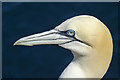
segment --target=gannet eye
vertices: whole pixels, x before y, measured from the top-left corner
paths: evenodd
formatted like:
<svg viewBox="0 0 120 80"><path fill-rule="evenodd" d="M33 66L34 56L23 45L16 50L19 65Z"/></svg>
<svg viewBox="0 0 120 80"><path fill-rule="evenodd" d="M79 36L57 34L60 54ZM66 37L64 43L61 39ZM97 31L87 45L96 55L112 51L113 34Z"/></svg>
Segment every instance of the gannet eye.
<svg viewBox="0 0 120 80"><path fill-rule="evenodd" d="M73 37L75 35L75 31L73 30L67 30L66 34L69 36Z"/></svg>

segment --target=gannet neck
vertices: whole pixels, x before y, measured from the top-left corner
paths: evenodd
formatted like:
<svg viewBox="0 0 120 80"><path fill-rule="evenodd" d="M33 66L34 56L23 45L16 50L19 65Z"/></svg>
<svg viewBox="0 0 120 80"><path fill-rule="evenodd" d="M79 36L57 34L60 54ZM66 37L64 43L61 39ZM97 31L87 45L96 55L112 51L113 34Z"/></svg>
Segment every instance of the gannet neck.
<svg viewBox="0 0 120 80"><path fill-rule="evenodd" d="M63 72L60 77L61 78L96 78L101 79L104 75L106 72L108 68L110 63L107 59L106 57L106 59L102 56L97 57L97 55L95 56L87 56L79 55L78 53L72 52L74 56L73 60L71 62ZM97 54L93 52L92 54ZM101 60L102 59L104 60Z"/></svg>
<svg viewBox="0 0 120 80"><path fill-rule="evenodd" d="M96 78L101 79L103 77L107 70L109 66L110 62L111 59L109 58L106 57L108 56L104 57L99 55L99 56L98 55L92 56L82 56L77 53L73 53L74 57L74 58L71 62L63 72L60 77L61 78ZM98 54L98 53L91 53L94 54ZM100 54L102 53L99 53Z"/></svg>
<svg viewBox="0 0 120 80"><path fill-rule="evenodd" d="M74 54L74 58L71 62L66 68L60 76L59 78L84 78L88 77L86 76L84 71L82 67L82 62L81 64L80 59L83 59L80 57L83 57L76 54L75 56Z"/></svg>
<svg viewBox="0 0 120 80"><path fill-rule="evenodd" d="M84 71L81 66L81 64L77 63L75 63L77 62L73 60L67 67L63 72L60 77L61 78L86 78L85 72Z"/></svg>

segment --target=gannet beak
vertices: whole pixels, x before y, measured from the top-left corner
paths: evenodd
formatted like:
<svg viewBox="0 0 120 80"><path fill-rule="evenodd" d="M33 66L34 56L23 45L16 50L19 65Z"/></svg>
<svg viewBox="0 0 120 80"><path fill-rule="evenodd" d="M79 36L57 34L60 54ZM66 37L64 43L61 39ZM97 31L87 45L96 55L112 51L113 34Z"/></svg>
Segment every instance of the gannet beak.
<svg viewBox="0 0 120 80"><path fill-rule="evenodd" d="M50 44L62 44L68 42L72 42L70 41L75 40L73 38L65 36L66 35L62 35L60 31L53 29L52 30L41 33L36 34L21 38L22 39L17 40L14 44L15 45L21 45L30 46L37 45Z"/></svg>

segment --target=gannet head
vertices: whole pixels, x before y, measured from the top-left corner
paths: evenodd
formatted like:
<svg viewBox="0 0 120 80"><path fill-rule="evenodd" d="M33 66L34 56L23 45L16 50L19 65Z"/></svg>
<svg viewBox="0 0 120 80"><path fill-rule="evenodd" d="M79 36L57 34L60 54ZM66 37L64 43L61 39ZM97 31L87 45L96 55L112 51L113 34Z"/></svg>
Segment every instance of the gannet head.
<svg viewBox="0 0 120 80"><path fill-rule="evenodd" d="M99 78L103 77L107 70L109 66L112 56L113 47L112 38L110 33L108 29L101 21L96 18L92 16L86 15L80 15L82 16L77 16L67 20L60 24L60 25L49 31L28 36L20 39L13 44L16 45L24 45L29 46L47 44L56 44L64 48L68 49L72 51L74 56L74 60L76 60L80 65L84 66L84 71L86 71L87 72L86 77L91 78Z"/></svg>

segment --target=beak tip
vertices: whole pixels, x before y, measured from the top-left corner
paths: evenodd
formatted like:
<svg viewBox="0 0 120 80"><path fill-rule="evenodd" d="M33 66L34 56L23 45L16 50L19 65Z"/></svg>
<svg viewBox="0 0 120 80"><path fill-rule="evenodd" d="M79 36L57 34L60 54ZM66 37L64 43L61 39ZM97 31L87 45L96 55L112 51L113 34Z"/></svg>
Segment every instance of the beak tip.
<svg viewBox="0 0 120 80"><path fill-rule="evenodd" d="M12 45L15 46L19 45L30 46L34 46L31 44L32 45L28 44L25 44L18 41L17 41Z"/></svg>
<svg viewBox="0 0 120 80"><path fill-rule="evenodd" d="M12 45L15 46L19 44L16 42Z"/></svg>
<svg viewBox="0 0 120 80"><path fill-rule="evenodd" d="M21 40L20 39L16 41L15 41L13 45L13 46L20 45L21 45Z"/></svg>
<svg viewBox="0 0 120 80"><path fill-rule="evenodd" d="M14 47L16 44L13 44Z"/></svg>

